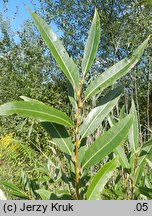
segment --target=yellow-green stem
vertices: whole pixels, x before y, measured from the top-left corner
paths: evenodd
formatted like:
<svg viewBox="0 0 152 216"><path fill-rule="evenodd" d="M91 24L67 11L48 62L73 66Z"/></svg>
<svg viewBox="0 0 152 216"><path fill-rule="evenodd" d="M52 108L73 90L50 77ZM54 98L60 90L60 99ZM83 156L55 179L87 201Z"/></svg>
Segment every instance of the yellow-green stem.
<svg viewBox="0 0 152 216"><path fill-rule="evenodd" d="M76 129L75 134L75 139L76 143L75 150L75 170L76 180L75 178L76 182L76 191L77 199L80 199L79 190L79 166L78 161L79 145L79 138L78 136L79 122L80 106L80 100L81 102L80 95L81 94L77 94L78 98L78 107L76 115L76 126L75 131Z"/></svg>
<svg viewBox="0 0 152 216"><path fill-rule="evenodd" d="M79 186L79 166L78 162L79 152L79 145L80 143L78 134L79 132L79 121L80 111L82 106L81 99L81 93L84 80L84 73L80 84L80 91L77 91L78 105L76 116L76 120L75 133L75 144L76 142L75 151L75 172L76 178L75 176L76 189L76 193L78 201L80 199Z"/></svg>

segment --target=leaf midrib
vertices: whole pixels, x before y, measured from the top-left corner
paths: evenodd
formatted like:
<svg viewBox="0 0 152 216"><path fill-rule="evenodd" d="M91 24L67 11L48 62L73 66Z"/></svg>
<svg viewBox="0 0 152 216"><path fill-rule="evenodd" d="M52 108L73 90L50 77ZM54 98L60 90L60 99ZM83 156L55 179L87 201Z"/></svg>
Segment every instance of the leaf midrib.
<svg viewBox="0 0 152 216"><path fill-rule="evenodd" d="M107 103L104 107L104 104L102 109L96 116L86 129L82 136L80 140L81 141L86 134L89 129L93 123L101 113L102 111L103 113L103 110L107 109L108 105ZM114 101L114 100L113 99L113 101ZM98 107L97 106L97 108L98 108Z"/></svg>
<svg viewBox="0 0 152 216"><path fill-rule="evenodd" d="M117 129L118 132L114 137L109 140L109 142L97 151L96 152L92 157L89 157L91 158L87 160L87 161L82 167L83 169L86 165L87 164L88 164L92 158L105 148L112 140L116 138L116 137L120 132L121 131L126 127L129 122L128 120L128 123L122 128L123 129L118 131Z"/></svg>
<svg viewBox="0 0 152 216"><path fill-rule="evenodd" d="M101 178L100 178L93 190L89 197L89 199L90 199L92 195L95 190L97 185L99 182ZM106 175L106 171L108 171L113 165L112 163L109 168L106 170L102 176L102 178ZM101 193L101 190L100 191Z"/></svg>
<svg viewBox="0 0 152 216"><path fill-rule="evenodd" d="M70 150L68 146L64 140L61 135L53 123L52 125L55 130L56 130L57 134L58 134L65 145L67 149L71 156L72 156L72 152Z"/></svg>
<svg viewBox="0 0 152 216"><path fill-rule="evenodd" d="M85 101L91 94L92 96L92 94L96 89L101 88L100 86L107 82L107 81L112 79L114 77L121 73L121 71L126 70L131 66L132 62L136 61L137 60L139 59L135 56L132 60L126 58L121 61L125 60L123 61L128 60L130 60L130 62L123 68L118 72L116 72L112 74L111 75L111 76L104 80L104 83L103 81L101 85L101 83L96 86L96 88L92 89L92 92L91 90L87 96L86 95ZM104 71L102 76L106 74L106 70L105 73ZM135 62L134 64L136 64ZM109 69L110 71L110 68ZM98 80L98 77L97 78ZM118 78L119 80L119 77Z"/></svg>
<svg viewBox="0 0 152 216"><path fill-rule="evenodd" d="M39 20L38 22L39 18L38 16L37 18L37 16L34 12L35 17L36 16L36 20L39 26L43 29L44 33L45 35L46 33L46 37L47 36L49 40L51 40L51 43L56 52L57 52L58 56L62 62L68 73L70 77L72 82L73 82L74 85L76 85L74 81L73 77L72 77L70 72L66 65L59 54L58 53L57 49L56 48L52 42L52 41L49 36L48 32L46 31L45 33L45 29L49 28L48 27L47 24L44 23L45 28L44 26L43 28L43 25L40 25L39 24ZM42 22L40 18L40 23L42 24ZM70 61L70 57L68 56L69 57L69 61ZM58 38L57 39L58 41Z"/></svg>
<svg viewBox="0 0 152 216"><path fill-rule="evenodd" d="M37 111L29 109L26 109L22 108L24 109L15 108L11 108L11 110L12 110L16 111L14 110L19 111L25 111L37 113L49 116L50 117L51 116L56 118L62 121L67 123L67 124L71 126L71 124L67 121L64 119L59 117L52 114L46 113L39 111L35 110ZM40 119L41 119L41 118L40 117Z"/></svg>
<svg viewBox="0 0 152 216"><path fill-rule="evenodd" d="M93 35L92 39L93 37L93 42L91 44L91 51L89 53L89 57L86 59L88 59L86 63L86 66L84 70L84 74L86 74L86 70L88 65L89 65L90 60L90 56L92 56L93 45L95 40L95 31L94 31ZM95 25L95 30L97 26L98 25ZM84 56L84 57L88 57L86 56L88 55ZM97 17L96 20L97 22ZM96 22L95 21L95 23L96 23ZM88 39L88 41L89 41L89 40Z"/></svg>

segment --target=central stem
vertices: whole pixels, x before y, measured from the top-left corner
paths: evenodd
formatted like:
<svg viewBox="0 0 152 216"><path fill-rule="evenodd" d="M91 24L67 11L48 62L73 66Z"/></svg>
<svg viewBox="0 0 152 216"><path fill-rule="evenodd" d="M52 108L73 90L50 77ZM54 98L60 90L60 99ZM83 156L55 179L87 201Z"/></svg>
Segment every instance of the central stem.
<svg viewBox="0 0 152 216"><path fill-rule="evenodd" d="M75 166L76 182L76 191L77 199L80 199L79 188L79 166L78 161L79 145L79 138L78 134L79 130L79 122L80 108L81 100L80 96L80 92L79 91L77 95L78 99L78 106L76 116L76 131L75 136L76 144L75 149L76 147L75 152Z"/></svg>
<svg viewBox="0 0 152 216"><path fill-rule="evenodd" d="M80 83L80 89L81 90L77 91L77 107L76 118L75 133L75 144L76 142L75 151L75 174L76 178L75 176L76 186L76 193L78 201L80 199L79 186L79 165L78 160L79 152L79 148L80 142L78 132L79 134L79 123L80 111L82 107L81 98L81 93L84 80L85 74L83 74L82 79Z"/></svg>

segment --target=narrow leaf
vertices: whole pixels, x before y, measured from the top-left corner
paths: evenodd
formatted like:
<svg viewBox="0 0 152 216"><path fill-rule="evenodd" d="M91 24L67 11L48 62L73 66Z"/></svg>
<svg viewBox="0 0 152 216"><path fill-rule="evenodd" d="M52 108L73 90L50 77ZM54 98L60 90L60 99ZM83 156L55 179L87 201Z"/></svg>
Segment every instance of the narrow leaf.
<svg viewBox="0 0 152 216"><path fill-rule="evenodd" d="M29 199L29 197L25 194L27 193L22 192L21 189L20 189L15 185L9 182L5 181L0 181L0 185L1 184L7 188L11 190L10 193L11 194L15 196L19 197L23 199Z"/></svg>
<svg viewBox="0 0 152 216"><path fill-rule="evenodd" d="M148 158L148 156L152 148L152 146L150 146L148 145L141 149L137 163L136 173L134 183L135 181L135 184L139 182L141 178L141 176L143 172L144 168L143 168L146 161L146 158Z"/></svg>
<svg viewBox="0 0 152 216"><path fill-rule="evenodd" d="M152 148L152 136L148 141L143 144L142 148L149 147L151 146Z"/></svg>
<svg viewBox="0 0 152 216"><path fill-rule="evenodd" d="M137 137L139 137L138 134L139 134L138 131L138 121L137 112L135 106L134 101L132 101L132 106L130 112L131 113L134 115L134 120L132 125L129 131L128 137L129 135L129 141L131 148L132 150L133 148L133 152L136 152L138 147L139 138Z"/></svg>
<svg viewBox="0 0 152 216"><path fill-rule="evenodd" d="M72 148L73 150L72 142L66 129L64 126L54 123L46 122L42 122L42 125L44 128L48 133L51 137L52 138L52 142L57 145L59 149L63 152L72 156ZM25 101L32 101L43 104L39 101L25 96L19 96ZM69 85L71 86L70 82Z"/></svg>
<svg viewBox="0 0 152 216"><path fill-rule="evenodd" d="M27 195L19 191L11 191L10 194L17 197L21 198L23 200L27 199L28 201L30 199Z"/></svg>
<svg viewBox="0 0 152 216"><path fill-rule="evenodd" d="M127 158L123 148L120 146L118 146L114 151L115 155L119 155L119 161L122 167L128 169L130 168L130 165Z"/></svg>
<svg viewBox="0 0 152 216"><path fill-rule="evenodd" d="M150 145L152 141L152 138L149 139L149 140L144 143L140 151L139 156L138 163L138 167L142 165L141 164L145 162L146 156L147 158L152 148L152 145Z"/></svg>
<svg viewBox="0 0 152 216"><path fill-rule="evenodd" d="M87 190L86 195L86 199L89 200L100 200L101 198L101 194L104 188L104 187L110 178L112 177L113 173L117 167L118 165L119 167L119 161L117 157L111 161L107 163L102 167L101 168L97 173L92 180L90 185Z"/></svg>
<svg viewBox="0 0 152 216"><path fill-rule="evenodd" d="M140 187L138 188L140 193L149 198L152 199L152 189L150 188L142 187Z"/></svg>
<svg viewBox="0 0 152 216"><path fill-rule="evenodd" d="M92 65L94 60L96 56L97 51L100 38L100 19L97 10L95 10L94 16L91 27L89 33L85 48L84 52L84 56L82 62L82 71L84 75L86 74Z"/></svg>
<svg viewBox="0 0 152 216"><path fill-rule="evenodd" d="M117 147L114 151L115 155L119 155L119 159L120 165L124 168L130 169L128 168L130 168L130 164L129 163L126 155L122 146L117 146ZM110 125L110 127L114 127L113 126L115 123L111 117L109 115L108 117L108 121ZM119 118L122 119L122 118L123 117Z"/></svg>
<svg viewBox="0 0 152 216"><path fill-rule="evenodd" d="M86 169L87 169L101 161L104 157L111 153L114 149L124 141L132 124L133 118L130 114L129 116L128 116L121 120L110 129L107 131L101 136L89 147L84 156L82 162L82 167Z"/></svg>
<svg viewBox="0 0 152 216"><path fill-rule="evenodd" d="M126 115L125 111L125 107L124 104L120 110L119 119L121 119L125 117Z"/></svg>
<svg viewBox="0 0 152 216"><path fill-rule="evenodd" d="M41 103L39 104L44 104L44 103L35 99L30 98L26 96L20 96L21 99L25 101L34 102Z"/></svg>
<svg viewBox="0 0 152 216"><path fill-rule="evenodd" d="M111 67L106 71L97 77L87 88L85 94L85 100L90 97L102 91L106 88L111 85L117 80L128 73L136 64L138 62L144 51L150 38L150 36L135 50L130 59L126 58L120 61Z"/></svg>
<svg viewBox="0 0 152 216"><path fill-rule="evenodd" d="M79 148L79 158L78 156L79 167L81 167L81 163L87 148L86 149L86 145L82 146Z"/></svg>
<svg viewBox="0 0 152 216"><path fill-rule="evenodd" d="M42 121L54 122L62 125L69 126L73 125L73 123L71 119L64 113L54 108L50 107L47 105L32 101L14 101L12 102L6 103L0 106L0 115L5 115L20 114L26 117L34 118L34 119Z"/></svg>
<svg viewBox="0 0 152 216"><path fill-rule="evenodd" d="M8 189L12 189L11 190L20 192L20 189L15 185L9 182L5 181L0 181L0 185L1 184L8 188Z"/></svg>
<svg viewBox="0 0 152 216"><path fill-rule="evenodd" d="M39 194L42 200L50 200L51 194L51 192L47 190L43 189L39 189L35 191L38 195Z"/></svg>
<svg viewBox="0 0 152 216"><path fill-rule="evenodd" d="M151 169L152 169L152 162L147 158L146 157L146 161Z"/></svg>
<svg viewBox="0 0 152 216"><path fill-rule="evenodd" d="M51 53L55 59L61 69L72 85L78 89L79 89L79 72L77 67L73 60L69 56L61 42L57 37L55 33L51 30L50 26L39 16L28 8L29 11L42 38L43 39L50 50Z"/></svg>
<svg viewBox="0 0 152 216"><path fill-rule="evenodd" d="M147 158L152 161L152 147L151 145L150 150L147 155ZM147 148L149 148L148 146Z"/></svg>
<svg viewBox="0 0 152 216"><path fill-rule="evenodd" d="M76 93L73 88L73 87L69 81L67 83L68 94L69 100L74 110L75 113L77 109L77 100Z"/></svg>
<svg viewBox="0 0 152 216"><path fill-rule="evenodd" d="M85 137L90 135L91 134L100 126L102 122L109 113L114 107L117 103L119 99L122 92L122 87L118 87L116 88L108 93L108 94L104 96L102 100L99 102L98 106L91 110L91 111L88 115L83 123L80 127L80 132L81 140Z"/></svg>
<svg viewBox="0 0 152 216"><path fill-rule="evenodd" d="M65 127L61 125L53 123L47 122L42 122L42 125L44 128L48 133L51 137L52 138L52 142L58 146L61 151L72 156L72 152L73 148L72 142L68 133Z"/></svg>
<svg viewBox="0 0 152 216"><path fill-rule="evenodd" d="M131 175L133 176L136 169L137 163L138 159L137 161L138 150L139 152L138 147L139 140L138 136L139 138L138 125L138 120L137 113L134 102L132 99L132 105L130 111L134 117L133 123L129 131L128 135L130 146L131 152L130 161L131 171Z"/></svg>

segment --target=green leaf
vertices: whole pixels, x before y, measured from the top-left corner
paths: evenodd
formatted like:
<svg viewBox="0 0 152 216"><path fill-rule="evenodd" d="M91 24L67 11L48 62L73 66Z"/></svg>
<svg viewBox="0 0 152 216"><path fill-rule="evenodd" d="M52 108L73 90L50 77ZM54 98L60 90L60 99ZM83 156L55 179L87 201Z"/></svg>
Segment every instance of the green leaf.
<svg viewBox="0 0 152 216"><path fill-rule="evenodd" d="M64 126L54 123L46 122L42 122L42 125L44 128L48 133L51 137L52 138L52 142L58 146L61 151L72 156L72 148L73 150L72 142L66 129ZM33 101L38 103L42 103L41 104L43 103L37 100L32 99L25 96L21 96L19 97L26 101ZM69 84L71 85L70 82Z"/></svg>
<svg viewBox="0 0 152 216"><path fill-rule="evenodd" d="M72 142L68 133L65 127L64 126L53 123L47 122L42 122L42 125L44 128L48 133L51 137L52 138L52 142L58 146L61 151L72 156L73 147Z"/></svg>
<svg viewBox="0 0 152 216"><path fill-rule="evenodd" d="M26 96L20 96L21 99L25 101L33 102L37 103L36 102L41 104L45 104L44 103L35 99L30 98Z"/></svg>
<svg viewBox="0 0 152 216"><path fill-rule="evenodd" d="M119 119L121 119L125 117L126 115L125 111L125 107L124 104L120 110Z"/></svg>
<svg viewBox="0 0 152 216"><path fill-rule="evenodd" d="M99 42L100 40L100 19L97 10L95 10L94 16L91 27L89 33L87 41L85 46L84 55L82 62L82 71L84 75L86 74L91 67L96 56L97 51Z"/></svg>
<svg viewBox="0 0 152 216"><path fill-rule="evenodd" d="M143 170L143 167L145 163L146 159L146 157L147 159L149 155L152 148L151 142L152 140L151 138L146 142L144 143L140 151L138 160L136 174L135 178L135 182L138 182L140 180L140 176L141 172L140 170Z"/></svg>
<svg viewBox="0 0 152 216"><path fill-rule="evenodd" d="M81 163L87 148L86 149L86 145L82 146L79 148L79 155L78 159L79 167L81 167Z"/></svg>
<svg viewBox="0 0 152 216"><path fill-rule="evenodd" d="M61 69L65 75L71 83L76 89L79 89L79 72L77 67L73 60L69 56L61 42L57 37L55 33L51 30L50 26L39 16L28 8L29 11L42 38L43 39L50 50L51 53L55 59Z"/></svg>
<svg viewBox="0 0 152 216"><path fill-rule="evenodd" d="M101 161L102 159L113 151L119 145L124 141L127 135L133 121L133 117L130 115L128 115L128 116L123 119L122 119L110 129L107 131L101 136L89 147L84 156L82 162L82 166L83 168L87 169Z"/></svg>
<svg viewBox="0 0 152 216"><path fill-rule="evenodd" d="M86 195L86 199L89 200L99 200L101 199L100 196L104 188L104 187L110 178L112 177L113 173L117 167L118 165L119 167L119 161L117 157L107 163L102 167L100 169L97 173L93 178L87 190Z"/></svg>
<svg viewBox="0 0 152 216"><path fill-rule="evenodd" d="M47 190L43 189L39 189L35 191L38 195L39 194L42 200L50 200L51 194L51 192Z"/></svg>
<svg viewBox="0 0 152 216"><path fill-rule="evenodd" d="M152 136L148 141L143 144L142 148L149 147L151 146L152 148Z"/></svg>
<svg viewBox="0 0 152 216"><path fill-rule="evenodd" d="M130 111L130 112L134 117L133 123L129 131L128 136L131 149L130 166L131 164L131 175L134 175L134 171L136 170L137 162L136 164L138 152L139 151L138 148L139 139L138 124L138 120L137 113L134 102L132 99L132 105Z"/></svg>
<svg viewBox="0 0 152 216"><path fill-rule="evenodd" d="M85 137L90 135L91 134L100 126L102 122L109 113L114 107L117 103L119 99L122 92L122 86L120 86L111 91L106 95L103 98L99 103L98 106L91 110L91 111L86 118L82 125L80 126L79 133L81 137L81 140Z"/></svg>
<svg viewBox="0 0 152 216"><path fill-rule="evenodd" d="M38 193L42 199L43 200L70 200L72 199L71 195L70 195L68 190L65 189L63 190L55 188L54 189L54 193L49 191L50 190L40 189L36 190L36 193Z"/></svg>
<svg viewBox="0 0 152 216"><path fill-rule="evenodd" d="M64 113L54 108L50 107L47 105L32 101L31 102L27 101L14 101L12 102L6 103L0 106L0 115L5 115L20 114L26 117L34 118L34 119L42 121L54 122L63 125L68 126L72 126L73 124L72 120Z"/></svg>
<svg viewBox="0 0 152 216"><path fill-rule="evenodd" d="M0 181L0 185L1 184L8 188L9 189L13 190L14 191L20 191L20 189L18 187L11 183L6 181Z"/></svg>
<svg viewBox="0 0 152 216"><path fill-rule="evenodd" d="M112 200L110 199L114 200L118 200L116 199L123 200L125 199L125 194L119 189L113 189L115 190L111 189L104 189L102 192L103 199L105 197L107 198L105 199Z"/></svg>
<svg viewBox="0 0 152 216"><path fill-rule="evenodd" d="M138 167L139 167L145 162L146 156L147 158L149 154L151 149L152 149L152 145L150 145L150 144L152 140L151 137L149 140L144 143L140 151L138 162Z"/></svg>
<svg viewBox="0 0 152 216"><path fill-rule="evenodd" d="M151 180L147 174L145 177L145 182L144 183L146 187L152 188L152 184ZM151 166L151 168L152 168L152 167Z"/></svg>
<svg viewBox="0 0 152 216"><path fill-rule="evenodd" d="M119 161L122 167L125 168L129 169L130 168L130 164L129 163L126 155L123 148L124 147L118 146L117 147L114 151L115 155L119 155ZM108 121L110 125L110 127L114 127L112 126L116 123L112 121L114 120L109 116L108 117ZM122 118L123 117L119 118L122 119Z"/></svg>
<svg viewBox="0 0 152 216"><path fill-rule="evenodd" d="M15 196L19 197L23 199L29 199L29 198L25 193L21 191L22 190L18 188L18 187L11 183L6 181L0 181L0 185L1 184L7 188L11 190L10 193Z"/></svg>
<svg viewBox="0 0 152 216"><path fill-rule="evenodd" d="M115 155L119 155L119 161L122 167L125 168L129 169L130 167L130 165L127 158L123 148L120 146L118 146L114 151Z"/></svg>
<svg viewBox="0 0 152 216"><path fill-rule="evenodd" d="M111 85L123 76L127 74L136 64L138 62L144 51L150 38L150 36L135 50L130 59L126 58L120 61L111 67L106 71L97 77L87 88L85 94L85 100L90 97L102 91Z"/></svg>
<svg viewBox="0 0 152 216"><path fill-rule="evenodd" d="M72 200L73 198L70 194L66 194L62 193L64 194L52 193L50 199L51 200Z"/></svg>
<svg viewBox="0 0 152 216"><path fill-rule="evenodd" d="M150 148L150 149L147 155L147 158L152 161L152 146L146 148Z"/></svg>
<svg viewBox="0 0 152 216"><path fill-rule="evenodd" d="M21 198L23 201L25 199L29 199L29 197L23 193L18 191L11 191L10 194L17 197Z"/></svg>
<svg viewBox="0 0 152 216"><path fill-rule="evenodd" d="M144 143L140 151L139 157L137 163L137 167L136 171L135 180L134 179L135 184L139 182L141 178L141 176L143 172L143 168L145 164L146 160L147 157L149 160L148 156L152 148L151 141L152 143L152 138L151 138L146 142Z"/></svg>
<svg viewBox="0 0 152 216"><path fill-rule="evenodd" d="M140 193L149 198L152 199L152 189L150 188L143 187L139 187L138 189Z"/></svg>
<svg viewBox="0 0 152 216"><path fill-rule="evenodd" d="M73 87L69 81L67 83L68 95L70 102L74 110L75 113L77 109L77 98L76 93L73 88Z"/></svg>
<svg viewBox="0 0 152 216"><path fill-rule="evenodd" d="M146 161L151 169L152 169L152 162L147 158L146 157Z"/></svg>
<svg viewBox="0 0 152 216"><path fill-rule="evenodd" d="M137 113L135 106L134 101L132 101L132 106L130 112L130 113L134 115L134 120L132 125L129 131L128 137L129 135L129 140L131 148L132 150L133 148L133 152L137 152L139 140L138 124L138 120Z"/></svg>

